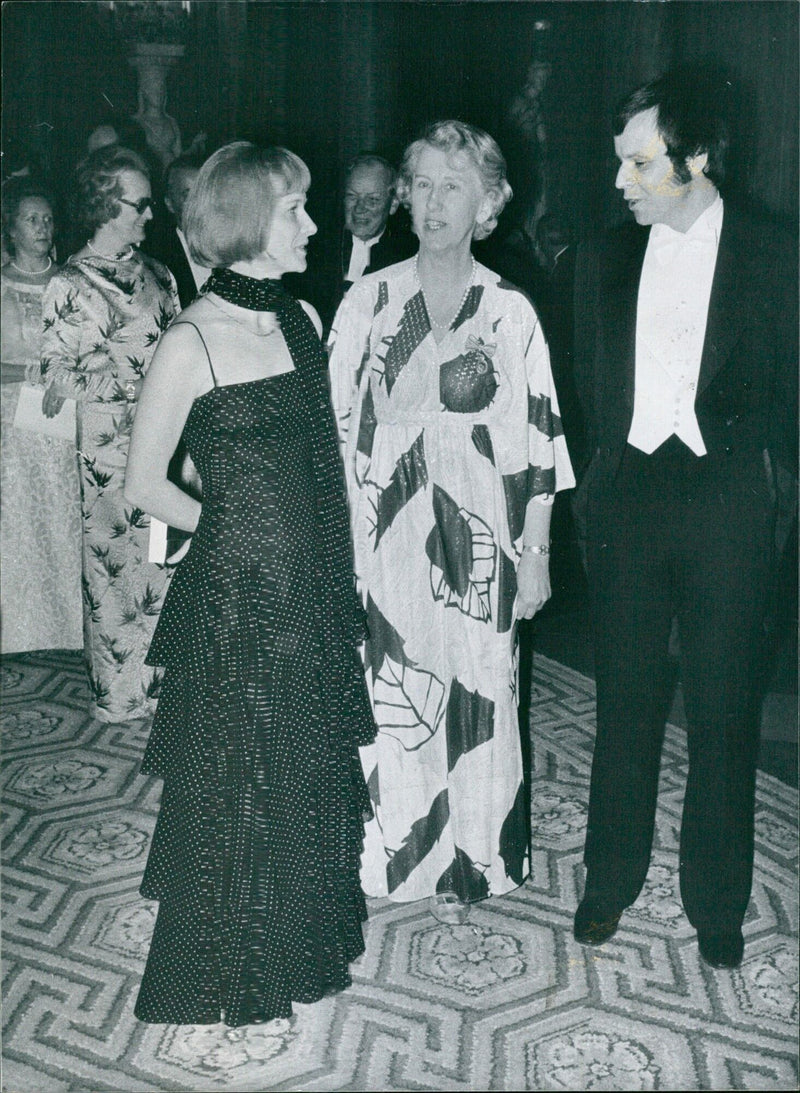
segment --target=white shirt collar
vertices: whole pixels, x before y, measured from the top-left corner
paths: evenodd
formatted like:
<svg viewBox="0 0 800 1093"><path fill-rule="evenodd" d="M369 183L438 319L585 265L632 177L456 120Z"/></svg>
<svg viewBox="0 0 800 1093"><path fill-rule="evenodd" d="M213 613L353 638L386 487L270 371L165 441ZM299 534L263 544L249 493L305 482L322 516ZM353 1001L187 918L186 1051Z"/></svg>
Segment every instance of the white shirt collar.
<svg viewBox="0 0 800 1093"><path fill-rule="evenodd" d="M376 244L381 238L383 234L383 230L379 235L369 240L365 241L354 235L352 236L353 242L353 246L356 247L356 246L370 248Z"/></svg>
<svg viewBox="0 0 800 1093"><path fill-rule="evenodd" d="M658 246L662 242L681 245L690 242L717 241L721 230L723 218L723 200L718 193L715 199L696 219L686 232L681 232L664 223L657 223L653 225L650 235L650 242Z"/></svg>

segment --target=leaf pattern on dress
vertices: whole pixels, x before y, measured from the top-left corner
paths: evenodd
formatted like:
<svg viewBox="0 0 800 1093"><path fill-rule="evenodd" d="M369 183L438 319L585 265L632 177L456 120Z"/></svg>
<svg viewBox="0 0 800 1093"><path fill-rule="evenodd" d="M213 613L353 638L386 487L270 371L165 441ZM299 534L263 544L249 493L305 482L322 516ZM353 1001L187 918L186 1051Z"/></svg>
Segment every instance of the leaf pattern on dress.
<svg viewBox="0 0 800 1093"><path fill-rule="evenodd" d="M468 902L480 900L489 896L489 886L485 873L488 869L488 865L477 866L464 851L456 845L454 849L455 856L451 864L442 874L436 883L436 891L440 893L445 892L456 892L463 901Z"/></svg>
<svg viewBox="0 0 800 1093"><path fill-rule="evenodd" d="M451 684L445 715L446 729L448 773L452 771L461 757L492 738L494 734L494 702L475 691L469 692L455 677Z"/></svg>
<svg viewBox="0 0 800 1093"><path fill-rule="evenodd" d="M377 420L375 413L371 385L367 387L362 403L357 440L357 451L369 458L372 452L372 446Z"/></svg>
<svg viewBox="0 0 800 1093"><path fill-rule="evenodd" d="M491 620L490 588L495 576L497 547L490 527L476 515L458 507L455 501L440 487L435 484L433 494L433 511L435 523L425 542L426 554L430 561L430 583L433 600L444 601L446 607L455 607L465 615L483 622Z"/></svg>
<svg viewBox="0 0 800 1093"><path fill-rule="evenodd" d="M521 537L523 531L527 505L529 499L528 488L528 468L514 474L502 475L502 482L506 503L506 507L510 537L513 543Z"/></svg>
<svg viewBox="0 0 800 1093"><path fill-rule="evenodd" d="M488 426L482 422L473 426L471 437L477 451L486 458L494 467L495 463L494 452L491 437Z"/></svg>
<svg viewBox="0 0 800 1093"><path fill-rule="evenodd" d="M414 662L409 659L405 653L403 640L395 629L388 621L377 606L371 596L367 596L366 608L369 637L365 647L365 656L366 668L372 671L374 677L380 671L385 656L391 657L397 664L413 666Z"/></svg>
<svg viewBox="0 0 800 1093"><path fill-rule="evenodd" d="M386 281L380 281L378 287L378 291L373 313L373 317L377 316L388 304L389 300L388 285Z"/></svg>
<svg viewBox="0 0 800 1093"><path fill-rule="evenodd" d="M498 633L505 633L511 630L514 620L513 609L517 591L517 576L515 563L501 548L499 552L498 573L497 622Z"/></svg>
<svg viewBox="0 0 800 1093"><path fill-rule="evenodd" d="M371 802L376 807L380 807L380 787L378 766L376 762L367 780L367 786Z"/></svg>
<svg viewBox="0 0 800 1093"><path fill-rule="evenodd" d="M472 285L469 290L463 304L458 313L450 328L453 331L473 317L477 312L484 293L484 285Z"/></svg>
<svg viewBox="0 0 800 1093"><path fill-rule="evenodd" d="M82 462L86 472L87 479L97 490L101 491L107 487L113 481L114 477L113 472L108 472L98 469L96 460L85 455Z"/></svg>
<svg viewBox="0 0 800 1093"><path fill-rule="evenodd" d="M542 467L529 464L525 470L509 475L502 475L503 488L505 495L510 535L513 543L522 536L528 502L535 496L553 495L556 487L556 476L555 467Z"/></svg>
<svg viewBox="0 0 800 1093"><path fill-rule="evenodd" d="M384 365L383 378L389 395L399 375L417 348L430 332L430 325L421 289L406 302L395 334L390 338L383 339L383 344L388 345L385 357L376 356Z"/></svg>
<svg viewBox="0 0 800 1093"><path fill-rule="evenodd" d="M416 751L425 744L437 733L443 718L445 688L443 682L432 673L403 664L399 664L388 656L384 656L381 668L373 681L373 698L376 720L380 726L381 733L397 740L406 751Z"/></svg>
<svg viewBox="0 0 800 1093"><path fill-rule="evenodd" d="M82 592L86 615L92 623L97 623L99 620L100 601L94 595L92 588L84 572L82 576Z"/></svg>
<svg viewBox="0 0 800 1093"><path fill-rule="evenodd" d="M562 421L559 415L553 413L551 398L545 395L535 395L528 391L528 422L549 439L553 439L564 435Z"/></svg>
<svg viewBox="0 0 800 1093"><path fill-rule="evenodd" d="M377 549L380 539L402 509L418 491L428 484L428 476L424 448L424 434L420 433L410 448L397 459L393 473L387 485L380 493L377 499L375 549Z"/></svg>
<svg viewBox="0 0 800 1093"><path fill-rule="evenodd" d="M527 493L529 498L546 495L552 496L555 492L556 486L556 476L555 467L545 467L529 465L528 470Z"/></svg>
<svg viewBox="0 0 800 1093"><path fill-rule="evenodd" d="M514 802L501 827L499 841L499 853L505 864L507 875L517 884L522 884L525 878L528 853L528 839L529 821L526 815L525 803L526 797L524 786L520 781Z"/></svg>
<svg viewBox="0 0 800 1093"><path fill-rule="evenodd" d="M386 870L388 890L391 893L407 880L417 864L424 859L439 839L449 819L450 814L447 789L443 789L434 799L428 813L424 816L414 821L400 848L393 852L386 850L390 855Z"/></svg>

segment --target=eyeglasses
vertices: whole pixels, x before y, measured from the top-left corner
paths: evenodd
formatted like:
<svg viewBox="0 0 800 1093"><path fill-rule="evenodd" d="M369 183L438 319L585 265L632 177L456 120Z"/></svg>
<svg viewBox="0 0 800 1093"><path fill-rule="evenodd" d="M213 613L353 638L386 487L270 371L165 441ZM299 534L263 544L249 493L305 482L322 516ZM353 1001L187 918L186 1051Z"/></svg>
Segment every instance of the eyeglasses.
<svg viewBox="0 0 800 1093"><path fill-rule="evenodd" d="M350 192L345 194L346 205L355 206L361 205L370 211L378 211L386 203L387 197L382 194L361 194Z"/></svg>
<svg viewBox="0 0 800 1093"><path fill-rule="evenodd" d="M116 200L135 209L138 215L142 215L147 209L154 210L154 202L152 198L146 197L141 198L138 202L133 202L125 198L119 197Z"/></svg>

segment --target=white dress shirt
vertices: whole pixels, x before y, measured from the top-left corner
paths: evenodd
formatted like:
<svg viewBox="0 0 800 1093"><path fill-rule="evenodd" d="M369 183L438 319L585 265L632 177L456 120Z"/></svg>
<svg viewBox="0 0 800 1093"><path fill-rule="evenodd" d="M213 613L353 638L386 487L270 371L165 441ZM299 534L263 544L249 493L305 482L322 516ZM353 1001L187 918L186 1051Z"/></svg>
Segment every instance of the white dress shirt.
<svg viewBox="0 0 800 1093"><path fill-rule="evenodd" d="M346 280L350 282L355 282L363 276L365 270L369 264L371 247L377 243L382 236L383 231L379 235L367 241L361 240L358 236L352 235L352 250Z"/></svg>
<svg viewBox="0 0 800 1093"><path fill-rule="evenodd" d="M209 268L198 265L193 259L189 250L186 238L180 227L176 227L176 233L187 258L195 284L197 290L201 289L212 272Z"/></svg>
<svg viewBox="0 0 800 1093"><path fill-rule="evenodd" d="M638 296L637 314L634 409L628 442L648 455L675 433L698 457L707 453L695 412L695 400L706 328L709 302L723 217L723 200L718 196L684 234L664 224L655 224L651 229L643 265Z"/></svg>

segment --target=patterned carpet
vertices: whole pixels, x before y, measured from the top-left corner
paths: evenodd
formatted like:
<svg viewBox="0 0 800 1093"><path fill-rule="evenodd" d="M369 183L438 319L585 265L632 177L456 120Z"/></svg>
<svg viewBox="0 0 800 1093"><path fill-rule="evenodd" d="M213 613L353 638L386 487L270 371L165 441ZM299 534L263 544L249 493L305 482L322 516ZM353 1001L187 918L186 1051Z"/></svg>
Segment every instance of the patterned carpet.
<svg viewBox="0 0 800 1093"><path fill-rule="evenodd" d="M4 768L3 1087L5 1093L176 1090L785 1090L797 1089L798 971L797 930L797 792L765 774L758 777L756 881L745 927L745 962L736 972L714 972L699 962L696 944L677 897L676 846L685 771L684 735L671 727L666 738L654 856L644 894L624 918L616 938L600 950L584 950L571 939L571 918L582 884L581 854L593 727L593 685L588 679L540 656L535 666L533 716L533 876L520 890L475 906L466 926L440 926L421 905L372 901L366 953L356 966L352 989L314 1006L298 1006L294 1019L236 1030L213 1027L142 1026L131 1014L155 910L136 894L161 786L136 774L148 727L139 723L106 727L85 717L86 685L75 655L50 653L4 660L2 667Z"/></svg>

